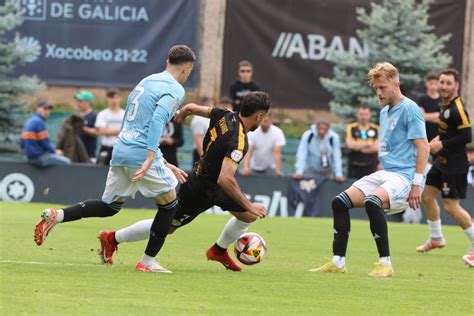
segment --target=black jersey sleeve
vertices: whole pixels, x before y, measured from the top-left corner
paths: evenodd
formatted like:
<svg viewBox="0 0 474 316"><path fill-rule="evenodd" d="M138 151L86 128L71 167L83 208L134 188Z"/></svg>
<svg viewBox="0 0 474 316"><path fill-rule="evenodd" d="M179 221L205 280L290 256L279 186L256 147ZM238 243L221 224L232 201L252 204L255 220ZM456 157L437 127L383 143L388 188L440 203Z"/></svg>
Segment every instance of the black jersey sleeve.
<svg viewBox="0 0 474 316"><path fill-rule="evenodd" d="M223 109L216 108L212 108L210 114L210 122L209 126L214 126L217 121L228 113L230 112L230 111Z"/></svg>
<svg viewBox="0 0 474 316"><path fill-rule="evenodd" d="M471 128L470 127L468 128L464 128L460 130L459 134L451 138L442 141L443 147L449 150L454 149L460 146L467 144L471 142L472 138Z"/></svg>
<svg viewBox="0 0 474 316"><path fill-rule="evenodd" d="M243 130L243 127L240 123L238 130L236 129L232 134L229 140L226 144L225 153L225 157L231 159L233 162L238 163L242 160L246 153L248 149L248 142L247 137Z"/></svg>

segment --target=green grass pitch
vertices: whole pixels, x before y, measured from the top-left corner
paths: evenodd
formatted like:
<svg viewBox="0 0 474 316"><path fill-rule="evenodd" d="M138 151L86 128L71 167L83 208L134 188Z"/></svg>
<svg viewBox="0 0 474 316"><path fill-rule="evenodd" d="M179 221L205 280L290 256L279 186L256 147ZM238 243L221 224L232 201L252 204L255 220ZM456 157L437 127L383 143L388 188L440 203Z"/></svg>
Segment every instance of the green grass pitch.
<svg viewBox="0 0 474 316"><path fill-rule="evenodd" d="M161 315L222 315L273 314L280 315L321 314L464 315L473 315L473 283L474 271L463 264L461 257L469 247L466 237L459 227L444 227L448 247L428 254L417 254L414 248L427 239L427 225L388 224L395 277L387 279L373 279L367 276L377 258L375 244L371 237L367 221L353 221L347 260L348 275L309 273L309 269L324 263L331 255L332 219L292 219L272 218L259 221L250 228L264 237L268 246L267 256L261 264L244 268L240 273L227 271L218 263L205 260L204 251L217 239L228 217L215 215L202 215L191 224L179 230L169 238L159 257L159 263L174 271L171 275L139 273L134 272L134 266L143 253L145 241L121 245L113 267L100 265L96 252L98 247L97 232L102 229L117 229L139 220L154 217L154 211L124 209L120 214L108 219L90 219L59 225L53 230L43 246L37 247L32 240L33 228L45 204L16 204L0 202L0 258L1 315L144 315L148 314Z"/></svg>

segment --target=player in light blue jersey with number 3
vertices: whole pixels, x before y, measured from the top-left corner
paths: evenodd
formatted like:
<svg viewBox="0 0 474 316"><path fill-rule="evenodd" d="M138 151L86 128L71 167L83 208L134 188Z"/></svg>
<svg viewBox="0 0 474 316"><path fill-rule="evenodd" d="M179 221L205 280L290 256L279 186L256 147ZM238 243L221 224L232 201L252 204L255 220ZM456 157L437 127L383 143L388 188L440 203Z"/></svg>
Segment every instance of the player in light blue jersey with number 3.
<svg viewBox="0 0 474 316"><path fill-rule="evenodd" d="M380 113L380 137L379 158L384 170L378 171L362 178L354 183L351 187L334 198L332 203L334 222L333 260L318 268L309 271L316 272L327 272L346 273L345 258L350 229L350 220L349 209L356 207L365 207L370 223L370 228L376 243L379 254L379 261L369 276L376 277L389 277L394 274L390 258L387 223L384 214L384 209L387 214L392 214L404 211L409 206L415 210L421 204L421 194L425 183L424 172L429 156L429 146L426 135L424 118L417 104L403 95L400 90L399 75L398 70L392 65L386 62L377 64L368 73L369 84L373 87L383 108Z"/></svg>
<svg viewBox="0 0 474 316"><path fill-rule="evenodd" d="M169 52L166 70L160 73L150 75L142 80L129 95L127 109L119 136L115 143L105 189L101 200L88 200L59 210L47 209L42 212L41 219L35 227L34 239L37 245L41 245L49 232L58 223L78 220L89 217L106 217L115 215L121 208L126 197L133 197L138 190L145 197L155 199L158 211L151 227L149 240L143 257L136 267L136 271L147 272L172 272L158 265L155 259L164 242L172 220L178 208L175 189L177 183L185 181L186 173L165 161L159 148L159 142L165 124L169 122L184 99L185 91L182 85L188 78L192 70L196 58L194 53L189 47L182 45L172 46Z"/></svg>

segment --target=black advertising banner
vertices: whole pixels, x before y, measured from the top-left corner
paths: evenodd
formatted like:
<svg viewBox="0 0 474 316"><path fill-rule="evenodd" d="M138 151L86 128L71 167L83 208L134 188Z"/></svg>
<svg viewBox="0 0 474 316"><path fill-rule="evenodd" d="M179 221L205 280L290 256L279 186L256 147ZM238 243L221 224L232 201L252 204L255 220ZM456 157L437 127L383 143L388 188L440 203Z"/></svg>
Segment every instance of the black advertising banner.
<svg viewBox="0 0 474 316"><path fill-rule="evenodd" d="M128 87L133 86L141 79L149 74L163 70L169 48L176 44L187 44L198 54L200 0L32 0L18 0L25 11L25 21L20 30L21 37L25 37L24 45L39 44L41 48L29 61L25 66L19 69L19 73L31 75L36 74L43 80L50 84L90 86L105 86ZM198 70L195 70L187 83L187 87L197 87Z"/></svg>
<svg viewBox="0 0 474 316"><path fill-rule="evenodd" d="M246 59L254 64L255 79L261 86L263 90L270 93L274 105L283 107L325 109L332 96L320 85L319 77L332 77L333 64L327 60L329 50L349 52L361 56L367 55L368 50L365 44L356 37L355 30L363 26L356 20L356 7L362 7L369 9L371 1L363 0L227 0L222 85L222 95L229 95L229 85L236 79L238 61ZM429 24L434 25L436 35L453 34L446 46L446 51L452 55L454 68L461 69L462 63L465 12L465 0L435 0L430 9Z"/></svg>

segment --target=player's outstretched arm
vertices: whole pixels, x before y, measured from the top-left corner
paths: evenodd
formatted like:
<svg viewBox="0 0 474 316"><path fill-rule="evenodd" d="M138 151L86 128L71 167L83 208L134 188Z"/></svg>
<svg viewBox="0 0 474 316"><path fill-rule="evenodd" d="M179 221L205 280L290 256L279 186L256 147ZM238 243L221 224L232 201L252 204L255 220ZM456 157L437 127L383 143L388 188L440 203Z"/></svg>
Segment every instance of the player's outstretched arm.
<svg viewBox="0 0 474 316"><path fill-rule="evenodd" d="M198 105L194 103L190 103L185 105L175 113L175 121L179 123L181 123L185 120L187 116L192 115L196 115L208 118L210 117L211 111L212 108L210 107Z"/></svg>
<svg viewBox="0 0 474 316"><path fill-rule="evenodd" d="M217 183L225 192L228 195L236 202L248 211L254 215L260 218L265 217L266 213L266 209L261 206L255 205L248 200L241 190L235 178L235 174L238 168L238 164L230 159L226 157L223 161Z"/></svg>

